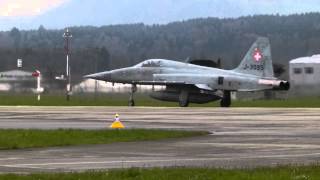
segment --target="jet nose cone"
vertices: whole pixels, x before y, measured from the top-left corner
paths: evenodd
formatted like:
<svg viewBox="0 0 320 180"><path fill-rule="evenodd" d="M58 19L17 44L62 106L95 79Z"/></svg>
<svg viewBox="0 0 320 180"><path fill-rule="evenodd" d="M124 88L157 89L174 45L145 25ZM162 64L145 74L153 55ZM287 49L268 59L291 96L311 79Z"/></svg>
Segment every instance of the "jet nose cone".
<svg viewBox="0 0 320 180"><path fill-rule="evenodd" d="M84 76L84 78L91 79L99 80L110 81L111 79L111 73L109 72L102 72L104 73L99 73L91 74Z"/></svg>
<svg viewBox="0 0 320 180"><path fill-rule="evenodd" d="M90 79L95 79L100 76L97 74L91 74L83 76L83 78Z"/></svg>

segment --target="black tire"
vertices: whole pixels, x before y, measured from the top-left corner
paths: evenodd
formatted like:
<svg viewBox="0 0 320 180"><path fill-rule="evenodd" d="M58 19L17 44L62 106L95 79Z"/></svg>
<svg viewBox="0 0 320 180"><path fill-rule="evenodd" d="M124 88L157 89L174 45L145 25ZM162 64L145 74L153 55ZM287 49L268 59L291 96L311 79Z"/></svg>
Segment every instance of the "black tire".
<svg viewBox="0 0 320 180"><path fill-rule="evenodd" d="M187 100L185 101L179 101L179 106L182 107L188 107L189 105L189 101Z"/></svg>
<svg viewBox="0 0 320 180"><path fill-rule="evenodd" d="M220 106L223 107L230 107L231 106L231 102L230 101L228 102L227 100L223 99L220 101Z"/></svg>
<svg viewBox="0 0 320 180"><path fill-rule="evenodd" d="M182 107L188 107L189 105L189 93L186 91L181 91L179 98L179 106Z"/></svg>
<svg viewBox="0 0 320 180"><path fill-rule="evenodd" d="M225 90L224 95L220 102L220 106L223 107L230 107L231 105L231 95L230 91L226 91Z"/></svg>
<svg viewBox="0 0 320 180"><path fill-rule="evenodd" d="M135 105L135 104L134 100L129 100L128 105L130 107L134 107Z"/></svg>

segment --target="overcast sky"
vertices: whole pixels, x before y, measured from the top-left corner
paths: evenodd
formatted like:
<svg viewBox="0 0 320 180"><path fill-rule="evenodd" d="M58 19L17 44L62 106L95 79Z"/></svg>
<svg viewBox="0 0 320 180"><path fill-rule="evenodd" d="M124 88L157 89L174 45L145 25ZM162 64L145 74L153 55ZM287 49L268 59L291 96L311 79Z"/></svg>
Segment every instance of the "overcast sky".
<svg viewBox="0 0 320 180"><path fill-rule="evenodd" d="M320 12L320 0L0 0L0 30L7 30L17 26L20 29L36 29L41 25L51 29L63 28L67 26L75 26L88 25L99 26L113 24L135 23L142 22L148 24L162 24L174 21L179 21L192 18L205 17L235 17L259 14L289 14L311 12Z"/></svg>

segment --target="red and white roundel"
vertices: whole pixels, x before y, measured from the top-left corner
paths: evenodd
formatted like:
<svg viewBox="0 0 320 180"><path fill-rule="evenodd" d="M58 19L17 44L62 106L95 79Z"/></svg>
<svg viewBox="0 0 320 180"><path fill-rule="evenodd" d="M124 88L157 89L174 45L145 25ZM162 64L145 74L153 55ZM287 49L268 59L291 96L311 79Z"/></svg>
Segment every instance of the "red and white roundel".
<svg viewBox="0 0 320 180"><path fill-rule="evenodd" d="M253 57L256 62L259 62L263 57L262 53L261 52L257 47L254 52Z"/></svg>

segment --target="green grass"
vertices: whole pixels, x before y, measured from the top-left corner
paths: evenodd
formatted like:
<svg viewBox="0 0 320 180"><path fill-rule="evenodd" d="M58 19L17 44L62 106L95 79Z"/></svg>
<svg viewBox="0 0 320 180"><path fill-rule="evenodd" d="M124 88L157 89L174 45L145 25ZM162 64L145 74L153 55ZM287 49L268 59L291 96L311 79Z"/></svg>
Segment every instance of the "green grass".
<svg viewBox="0 0 320 180"><path fill-rule="evenodd" d="M77 95L71 96L71 101L66 101L65 96L61 95L45 95L47 94L41 96L41 101L37 101L35 95L8 94L0 94L0 105L5 106L14 106L18 105L25 106L23 105L30 106L127 106L128 104L129 94L110 94L94 96L95 95ZM155 100L145 95L139 94L135 94L136 104L139 106L177 106L177 103L164 102Z"/></svg>
<svg viewBox="0 0 320 180"><path fill-rule="evenodd" d="M146 130L140 129L118 130L85 130L69 129L47 130L32 130L15 129L11 130L9 129L7 130L0 130L0 149L18 149L27 148L42 147L65 146L75 145L98 144L105 144L117 142L145 141L150 140L158 140L172 138L178 138L196 136L205 135L209 133L205 132L185 131L163 130Z"/></svg>
<svg viewBox="0 0 320 180"><path fill-rule="evenodd" d="M15 106L19 105L24 106L127 106L128 102L129 94L107 94L94 96L92 95L76 95L71 97L71 101L66 101L64 95L42 95L42 98L40 102L37 101L35 95L8 94L0 94L0 105L5 106ZM294 107L315 107L320 108L320 97L307 97L303 98L293 98L285 100L240 100L232 101L232 107ZM136 106L167 107L178 107L178 102L166 102L155 100L151 98L147 95L139 94L135 94ZM191 107L219 107L219 101L205 104L190 104Z"/></svg>
<svg viewBox="0 0 320 180"><path fill-rule="evenodd" d="M115 170L77 173L60 173L56 174L50 173L36 174L22 175L6 174L0 175L0 179L8 179L12 180L19 179L25 180L38 179L44 180L48 179L51 180L60 179L77 180L81 179L96 180L102 179L115 180L121 179L122 180L316 180L320 179L320 166L311 166L299 167L289 166L287 167L264 168L252 169L239 169L233 170L202 168L166 168L142 169L134 168L122 170Z"/></svg>

